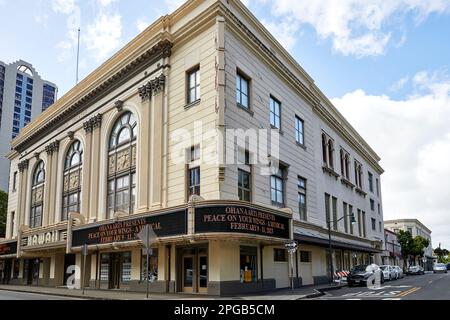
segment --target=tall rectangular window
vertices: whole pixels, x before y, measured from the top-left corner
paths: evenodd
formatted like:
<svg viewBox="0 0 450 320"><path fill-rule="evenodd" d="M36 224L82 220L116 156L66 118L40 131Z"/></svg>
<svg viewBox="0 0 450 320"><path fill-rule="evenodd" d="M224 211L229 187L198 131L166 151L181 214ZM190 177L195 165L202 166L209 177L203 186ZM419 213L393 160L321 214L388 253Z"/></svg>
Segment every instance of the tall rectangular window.
<svg viewBox="0 0 450 320"><path fill-rule="evenodd" d="M298 177L298 196L299 210L300 220L305 221L307 221L307 180L301 177Z"/></svg>
<svg viewBox="0 0 450 320"><path fill-rule="evenodd" d="M362 221L361 210L359 209L357 209L358 221L358 228L359 236L362 237L363 235L362 225Z"/></svg>
<svg viewBox="0 0 450 320"><path fill-rule="evenodd" d="M344 227L345 233L348 233L348 204L345 202L343 202L343 211L344 223Z"/></svg>
<svg viewBox="0 0 450 320"><path fill-rule="evenodd" d="M371 211L373 211L374 213L375 209L375 201L372 199L370 199L370 205Z"/></svg>
<svg viewBox="0 0 450 320"><path fill-rule="evenodd" d="M372 219L372 230L375 231L376 231L376 219L372 218L371 221Z"/></svg>
<svg viewBox="0 0 450 320"><path fill-rule="evenodd" d="M382 230L382 223L380 220L379 225L379 231L381 234Z"/></svg>
<svg viewBox="0 0 450 320"><path fill-rule="evenodd" d="M188 194L188 198L194 195L200 195L200 167L196 167L196 168L189 169L189 181Z"/></svg>
<svg viewBox="0 0 450 320"><path fill-rule="evenodd" d="M270 123L272 127L279 129L281 129L281 103L277 100L271 96L270 99Z"/></svg>
<svg viewBox="0 0 450 320"><path fill-rule="evenodd" d="M187 85L188 92L187 99L187 103L190 104L195 102L199 100L200 98L200 67L198 66L187 73L188 84Z"/></svg>
<svg viewBox="0 0 450 320"><path fill-rule="evenodd" d="M331 196L330 195L326 193L325 196L325 210L326 216L327 228L329 225L331 220L330 213L330 200Z"/></svg>
<svg viewBox="0 0 450 320"><path fill-rule="evenodd" d="M365 238L367 237L366 228L366 214L363 210L362 213L362 223L363 233L363 237Z"/></svg>
<svg viewBox="0 0 450 320"><path fill-rule="evenodd" d="M250 82L248 78L238 71L237 74L236 78L236 82L237 104L242 107L246 109L250 109Z"/></svg>
<svg viewBox="0 0 450 320"><path fill-rule="evenodd" d="M338 231L338 217L337 198L333 197L332 196L332 201L333 219L333 227L335 231Z"/></svg>
<svg viewBox="0 0 450 320"><path fill-rule="evenodd" d="M303 145L305 144L304 137L304 121L299 117L297 115L295 120L296 122L296 140L298 144Z"/></svg>
<svg viewBox="0 0 450 320"><path fill-rule="evenodd" d="M353 236L354 232L354 226L352 222L351 223L351 219L350 221L350 225L349 223L350 229L350 234L352 234ZM349 215L352 215L353 213L353 206L351 205L349 205ZM349 217L350 220L351 218Z"/></svg>
<svg viewBox="0 0 450 320"><path fill-rule="evenodd" d="M373 178L373 174L370 172L368 172L368 173L369 186L370 192L374 193Z"/></svg>
<svg viewBox="0 0 450 320"><path fill-rule="evenodd" d="M191 162L195 161L200 160L200 145L195 145L197 146L192 146L190 152L190 160Z"/></svg>
<svg viewBox="0 0 450 320"><path fill-rule="evenodd" d="M13 183L12 187L14 193L15 192L17 191L17 173L18 175L17 171L13 173Z"/></svg>
<svg viewBox="0 0 450 320"><path fill-rule="evenodd" d="M10 226L11 226L10 234L11 238L14 237L15 232L14 228L15 230L15 212L13 212L15 211L11 212L11 218L10 216L11 222Z"/></svg>
<svg viewBox="0 0 450 320"><path fill-rule="evenodd" d="M376 179L376 188L377 196L379 197L380 196L380 192L379 179Z"/></svg>
<svg viewBox="0 0 450 320"><path fill-rule="evenodd" d="M381 206L382 205L378 204L378 214L381 215Z"/></svg>
<svg viewBox="0 0 450 320"><path fill-rule="evenodd" d="M276 175L272 175L271 178L271 196L272 204L280 207L284 206L284 181L285 169L280 167Z"/></svg>
<svg viewBox="0 0 450 320"><path fill-rule="evenodd" d="M239 198L242 202L243 201L251 202L251 175L250 173L240 169L238 171L238 192Z"/></svg>

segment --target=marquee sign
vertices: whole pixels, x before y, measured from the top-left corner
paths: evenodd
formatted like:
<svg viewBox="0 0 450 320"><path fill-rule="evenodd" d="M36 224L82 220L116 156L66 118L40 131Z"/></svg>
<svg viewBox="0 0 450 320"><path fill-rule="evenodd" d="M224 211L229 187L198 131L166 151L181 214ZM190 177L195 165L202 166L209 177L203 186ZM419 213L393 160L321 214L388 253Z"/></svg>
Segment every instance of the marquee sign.
<svg viewBox="0 0 450 320"><path fill-rule="evenodd" d="M55 243L62 241L65 241L67 237L67 231L65 230L62 231L58 230L55 230L47 232L38 234L31 235L23 238L22 241L22 246L25 247L30 247L46 245L48 244Z"/></svg>
<svg viewBox="0 0 450 320"><path fill-rule="evenodd" d="M17 254L17 242L9 242L11 243L6 243L0 244L0 256L12 255Z"/></svg>
<svg viewBox="0 0 450 320"><path fill-rule="evenodd" d="M95 245L117 243L139 240L138 235L145 226L149 223L158 237L164 237L182 235L187 235L187 212L184 210L175 212L149 216L111 223L83 229L74 230L72 238L72 247L80 247L85 244L90 245Z"/></svg>
<svg viewBox="0 0 450 320"><path fill-rule="evenodd" d="M239 233L266 236L283 239L290 239L290 218L261 210L248 206L218 206L214 207L204 207L196 208L195 215L195 233Z"/></svg>

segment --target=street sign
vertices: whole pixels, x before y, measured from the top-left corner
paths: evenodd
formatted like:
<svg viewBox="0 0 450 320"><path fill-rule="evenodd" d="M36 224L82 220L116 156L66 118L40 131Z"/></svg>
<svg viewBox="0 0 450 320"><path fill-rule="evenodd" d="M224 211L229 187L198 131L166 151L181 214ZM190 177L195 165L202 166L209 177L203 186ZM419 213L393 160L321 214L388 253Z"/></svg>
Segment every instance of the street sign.
<svg viewBox="0 0 450 320"><path fill-rule="evenodd" d="M298 247L298 243L295 241L293 241L285 244L285 248L287 249L289 253L295 253L297 251Z"/></svg>
<svg viewBox="0 0 450 320"><path fill-rule="evenodd" d="M152 244L157 238L157 236L153 230L152 226L148 224L141 230L141 232L137 234L137 237L142 241L143 241L145 247L148 248L152 245Z"/></svg>
<svg viewBox="0 0 450 320"><path fill-rule="evenodd" d="M143 242L147 252L146 263L146 287L147 287L146 291L147 299L149 298L149 282L153 282L156 280L152 277L150 280L149 272L149 268L151 249L152 244L156 241L157 237L151 225L147 224L141 231L137 236Z"/></svg>

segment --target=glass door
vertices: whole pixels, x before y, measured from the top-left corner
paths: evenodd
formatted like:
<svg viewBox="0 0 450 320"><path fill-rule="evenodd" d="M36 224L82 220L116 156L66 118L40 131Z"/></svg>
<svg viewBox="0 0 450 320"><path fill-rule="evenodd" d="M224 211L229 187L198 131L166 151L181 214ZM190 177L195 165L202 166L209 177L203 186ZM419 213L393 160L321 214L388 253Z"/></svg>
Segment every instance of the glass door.
<svg viewBox="0 0 450 320"><path fill-rule="evenodd" d="M199 265L198 276L199 274L198 281L198 288L199 288L198 292L202 294L207 294L208 292L208 256L206 255L201 255L199 256L199 260L198 267Z"/></svg>
<svg viewBox="0 0 450 320"><path fill-rule="evenodd" d="M188 293L193 293L194 291L194 257L192 256L184 256L183 259L183 292Z"/></svg>

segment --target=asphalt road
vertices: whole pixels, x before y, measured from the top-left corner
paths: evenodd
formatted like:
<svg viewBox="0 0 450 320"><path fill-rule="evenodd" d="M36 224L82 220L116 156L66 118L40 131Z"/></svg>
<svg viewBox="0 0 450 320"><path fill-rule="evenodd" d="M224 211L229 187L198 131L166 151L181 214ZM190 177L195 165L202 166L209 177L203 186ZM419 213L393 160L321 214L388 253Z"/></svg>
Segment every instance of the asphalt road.
<svg viewBox="0 0 450 320"><path fill-rule="evenodd" d="M80 300L74 298L58 296L48 295L29 293L20 292L6 291L0 290L0 301L11 300L65 300Z"/></svg>
<svg viewBox="0 0 450 320"><path fill-rule="evenodd" d="M354 287L350 288L346 287L342 289L327 292L326 295L314 300L450 300L450 273L445 274L428 274L417 276L406 276L402 279L391 281L387 281L377 289L370 289L366 287Z"/></svg>

